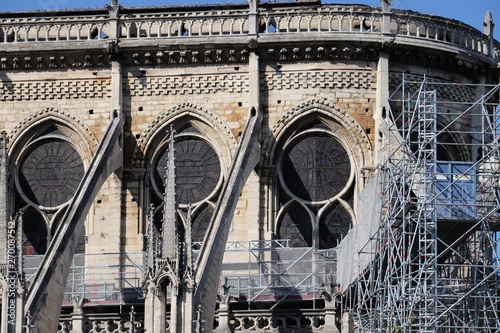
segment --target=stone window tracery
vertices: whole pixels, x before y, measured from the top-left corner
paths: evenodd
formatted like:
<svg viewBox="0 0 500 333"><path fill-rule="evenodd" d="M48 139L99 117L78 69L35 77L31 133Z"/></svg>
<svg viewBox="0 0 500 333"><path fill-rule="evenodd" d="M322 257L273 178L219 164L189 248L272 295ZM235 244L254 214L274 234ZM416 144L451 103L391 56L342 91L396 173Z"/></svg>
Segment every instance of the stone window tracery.
<svg viewBox="0 0 500 333"><path fill-rule="evenodd" d="M50 126L32 140L26 143L16 159L14 177L16 190L15 211L23 210L23 245L25 254L44 254L51 238L67 206L73 197L85 173L85 166L84 161L76 146L62 131L55 126ZM85 252L85 246L83 241L79 240L77 252ZM81 239L86 235L83 231Z"/></svg>
<svg viewBox="0 0 500 333"><path fill-rule="evenodd" d="M177 202L180 215L183 219L187 219L187 211L190 204L192 211L191 215L192 237L194 242L202 242L213 212L213 206L217 197L222 181L222 173L220 157L208 139L204 136L193 126L185 126L177 131L174 144L176 185ZM161 143L161 147L153 157L153 171L151 175L153 194L151 200L156 207L161 207L163 200L163 194L165 190L165 176L168 163L168 139ZM161 215L162 209L158 209L155 218L155 225L161 230Z"/></svg>
<svg viewBox="0 0 500 333"><path fill-rule="evenodd" d="M322 123L314 122L295 132L281 147L282 152L277 161L278 195L277 237L281 239L289 239L292 247L305 247L330 248L335 247L346 234L353 224L352 199L355 187L353 161L351 155L336 132Z"/></svg>
<svg viewBox="0 0 500 333"><path fill-rule="evenodd" d="M23 155L18 170L19 189L27 201L36 206L51 208L57 207L68 202L73 196L84 174L84 167L82 158L74 147L67 141L59 137L48 137L37 141L30 146Z"/></svg>

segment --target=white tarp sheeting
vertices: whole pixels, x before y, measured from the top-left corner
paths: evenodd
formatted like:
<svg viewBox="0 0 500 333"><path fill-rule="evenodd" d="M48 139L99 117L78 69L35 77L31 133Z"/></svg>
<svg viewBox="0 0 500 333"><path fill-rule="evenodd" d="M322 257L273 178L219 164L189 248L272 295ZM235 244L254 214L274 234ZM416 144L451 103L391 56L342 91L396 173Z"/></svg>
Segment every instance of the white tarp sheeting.
<svg viewBox="0 0 500 333"><path fill-rule="evenodd" d="M381 194L383 190L382 180L382 176L379 171L370 181L358 198L358 211L356 223L339 245L337 255L338 260L337 269L337 281L340 285L340 290L344 291L356 278L369 263L373 258L376 248L376 238L373 236L377 233L381 216Z"/></svg>

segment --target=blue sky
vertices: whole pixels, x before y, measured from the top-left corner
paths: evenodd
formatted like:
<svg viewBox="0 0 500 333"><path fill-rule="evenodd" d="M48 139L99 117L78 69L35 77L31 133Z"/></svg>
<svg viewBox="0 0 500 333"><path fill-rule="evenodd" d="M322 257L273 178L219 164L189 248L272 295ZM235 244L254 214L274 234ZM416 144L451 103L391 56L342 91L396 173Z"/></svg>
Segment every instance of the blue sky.
<svg viewBox="0 0 500 333"><path fill-rule="evenodd" d="M482 31L482 24L487 10L491 11L496 22L497 30L496 39L498 40L500 36L500 0L394 0L392 7L403 9L408 9L417 11L456 19L464 22ZM12 11L58 9L89 8L103 8L105 4L110 3L110 1L102 0L87 0L85 1L77 0L3 0L0 6L0 11ZM243 0L147 0L119 0L119 3L126 7L137 6L189 5L194 4L200 4L243 3L247 1ZM352 1L348 0L323 0L323 3L357 3L380 7L380 0L356 0Z"/></svg>

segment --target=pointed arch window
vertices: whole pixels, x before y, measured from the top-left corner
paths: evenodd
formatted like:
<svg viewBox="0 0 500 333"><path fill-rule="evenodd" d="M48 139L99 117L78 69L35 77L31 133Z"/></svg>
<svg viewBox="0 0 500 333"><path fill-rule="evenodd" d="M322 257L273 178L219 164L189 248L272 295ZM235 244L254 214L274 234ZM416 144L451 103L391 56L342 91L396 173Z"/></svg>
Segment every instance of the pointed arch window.
<svg viewBox="0 0 500 333"><path fill-rule="evenodd" d="M289 239L292 246L303 247L331 248L336 246L352 226L353 218L352 202L355 184L354 177L353 159L342 139L335 130L320 121L315 121L296 131L282 146L277 162L278 196L277 237L281 239Z"/></svg>
<svg viewBox="0 0 500 333"><path fill-rule="evenodd" d="M175 183L178 208L181 218L186 219L188 208L191 204L192 213L191 217L192 231L193 242L202 242L213 212L213 207L222 183L222 169L220 157L215 148L205 136L192 125L186 124L178 129L174 142ZM153 157L152 170L150 177L153 193L150 201L158 208L162 206L165 187L166 168L168 164L168 140L164 140ZM158 230L162 228L161 209L158 209L155 219L155 224Z"/></svg>
<svg viewBox="0 0 500 333"><path fill-rule="evenodd" d="M16 155L14 168L16 191L14 199L15 211L23 210L23 244L26 254L42 254L46 251L48 244L58 225L69 203L73 197L85 173L85 162L76 144L54 123L45 127L40 126L40 131L24 144L23 150ZM86 233L82 231L78 244L77 252L85 252L84 238Z"/></svg>

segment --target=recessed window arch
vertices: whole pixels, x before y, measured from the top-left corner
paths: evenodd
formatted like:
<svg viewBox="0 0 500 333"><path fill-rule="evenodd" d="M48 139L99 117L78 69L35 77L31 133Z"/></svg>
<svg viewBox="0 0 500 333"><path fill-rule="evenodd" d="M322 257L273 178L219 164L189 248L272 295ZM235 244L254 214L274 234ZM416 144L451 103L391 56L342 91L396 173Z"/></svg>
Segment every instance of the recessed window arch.
<svg viewBox="0 0 500 333"><path fill-rule="evenodd" d="M335 247L352 226L354 218L353 208L352 208L355 184L355 163L353 155L343 136L340 125L330 120L316 115L296 122L302 125L289 130L289 136L282 136L281 143L276 151L281 152L275 157L276 173L276 190L278 210L276 225L277 237L281 239L289 239L291 246L312 246L322 249Z"/></svg>
<svg viewBox="0 0 500 333"><path fill-rule="evenodd" d="M213 207L218 197L223 178L223 165L217 146L213 144L209 137L190 122L179 121L171 127L175 133L174 138L175 178L177 201L179 212L185 219L190 206L192 210L191 221L192 238L193 242L201 242L208 227L213 211ZM168 149L170 142L170 136L165 134L151 158L150 179L151 187L150 201L156 207L161 207L163 203L163 196L165 189L166 168L168 164ZM159 231L162 227L162 209L156 209L155 224Z"/></svg>
<svg viewBox="0 0 500 333"><path fill-rule="evenodd" d="M48 120L32 128L17 142L16 149L11 155L14 184L15 184L14 202L15 212L23 210L23 245L25 254L44 254L65 210L72 199L84 175L86 168L86 162L81 152L81 148L67 133L71 130L52 120ZM85 252L84 245L85 232L81 232L77 252Z"/></svg>
<svg viewBox="0 0 500 333"><path fill-rule="evenodd" d="M446 118L440 117L436 123L436 137L434 138L436 145L436 159L442 161L468 161L471 159L472 151L468 151L465 145L461 143L463 139L459 134L462 132L455 124L450 125ZM410 148L415 155L418 150L419 140L420 140L417 129L412 129L410 136Z"/></svg>

